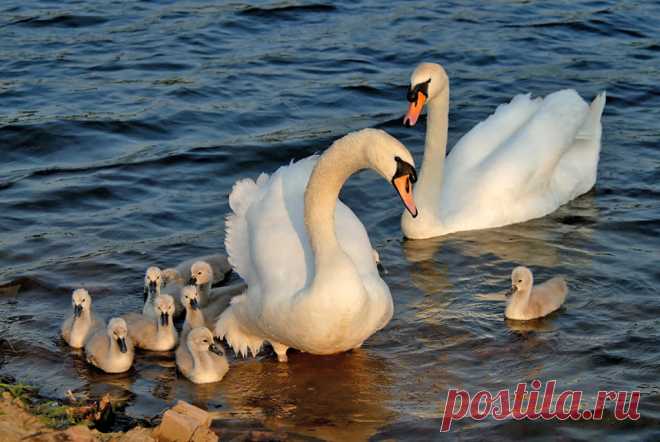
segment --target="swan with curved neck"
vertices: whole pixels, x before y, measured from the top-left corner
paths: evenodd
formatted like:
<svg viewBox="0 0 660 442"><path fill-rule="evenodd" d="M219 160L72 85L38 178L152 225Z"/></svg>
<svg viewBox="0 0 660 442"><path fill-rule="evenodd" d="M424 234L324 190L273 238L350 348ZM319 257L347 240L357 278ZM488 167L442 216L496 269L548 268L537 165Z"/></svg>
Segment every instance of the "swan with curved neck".
<svg viewBox="0 0 660 442"><path fill-rule="evenodd" d="M422 63L413 71L408 94L409 108L404 120L405 125L414 126L425 105L428 110L424 157L414 195L419 209L419 216L414 219L405 212L402 216L402 229L406 237L414 239L428 238L460 231L497 227L545 216L567 202L591 189L595 183L601 143L601 116L605 102L605 93L600 94L590 106L573 90L562 90L549 95L544 99L531 99L530 95L517 95L510 103L501 106L487 119L477 125L459 140L446 158L449 104L449 77L439 64Z"/></svg>
<svg viewBox="0 0 660 442"><path fill-rule="evenodd" d="M244 355L257 353L265 340L272 345L280 361L286 361L286 351L290 347L314 354L331 354L357 348L370 336L389 322L393 308L390 290L379 276L371 245L364 227L351 210L338 200L340 190L347 179L358 170L370 167L394 185L405 206L414 216L417 212L412 195L412 183L417 179L411 155L401 143L381 130L366 129L338 139L321 157L313 156L281 168L270 177L263 175L256 181L242 180L236 184L230 196L230 205L234 213L227 220L226 248L235 271L248 283L247 293L235 298L216 323L215 334L226 339L236 352Z"/></svg>

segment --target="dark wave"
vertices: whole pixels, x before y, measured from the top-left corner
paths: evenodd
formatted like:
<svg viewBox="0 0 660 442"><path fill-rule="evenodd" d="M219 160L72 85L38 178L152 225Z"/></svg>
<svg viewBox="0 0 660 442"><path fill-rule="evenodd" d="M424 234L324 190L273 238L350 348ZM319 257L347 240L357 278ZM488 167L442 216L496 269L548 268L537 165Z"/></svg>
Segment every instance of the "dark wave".
<svg viewBox="0 0 660 442"><path fill-rule="evenodd" d="M106 23L108 20L106 17L90 15L61 14L51 17L44 18L36 17L28 17L19 19L10 23L10 25L17 25L36 28L45 27L56 27L73 28L90 27Z"/></svg>

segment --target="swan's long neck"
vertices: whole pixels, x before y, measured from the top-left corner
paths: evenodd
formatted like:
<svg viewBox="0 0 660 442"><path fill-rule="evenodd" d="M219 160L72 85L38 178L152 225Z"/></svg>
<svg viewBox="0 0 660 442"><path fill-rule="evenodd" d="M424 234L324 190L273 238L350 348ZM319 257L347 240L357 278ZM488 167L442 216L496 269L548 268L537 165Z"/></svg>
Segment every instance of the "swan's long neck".
<svg viewBox="0 0 660 442"><path fill-rule="evenodd" d="M340 190L345 182L354 172L370 166L366 156L367 142L356 143L353 137L347 136L335 142L319 159L310 177L306 188L304 202L304 218L315 260L315 275L319 273L323 267L342 252L335 234L335 210Z"/></svg>
<svg viewBox="0 0 660 442"><path fill-rule="evenodd" d="M449 83L439 95L428 101L427 129L425 143L424 157L418 180L414 189L414 198L421 212L425 209L432 208L437 212L440 201L440 194L443 182L444 163L446 154L448 126L449 96Z"/></svg>

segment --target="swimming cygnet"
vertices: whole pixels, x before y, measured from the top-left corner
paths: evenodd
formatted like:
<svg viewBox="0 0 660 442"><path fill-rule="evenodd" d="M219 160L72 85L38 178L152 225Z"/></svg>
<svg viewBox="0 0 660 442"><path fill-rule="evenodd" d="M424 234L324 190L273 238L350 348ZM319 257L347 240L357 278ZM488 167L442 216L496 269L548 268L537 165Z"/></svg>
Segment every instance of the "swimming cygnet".
<svg viewBox="0 0 660 442"><path fill-rule="evenodd" d="M173 279L176 282L182 286L187 284L191 276L191 269L192 265L199 261L203 261L210 265L212 269L213 277L212 284L216 284L223 281L231 271L231 266L228 261L227 256L220 254L214 254L195 258L184 261L175 267L173 268L165 269L164 272L168 271L168 277Z"/></svg>
<svg viewBox="0 0 660 442"><path fill-rule="evenodd" d="M245 290L248 286L243 282L237 283L230 286L212 288L212 284L215 278L213 267L204 261L197 261L191 267L191 276L188 283L197 287L199 297L198 301L201 306L205 307L211 303L220 302L222 306L221 313L228 304L231 297Z"/></svg>
<svg viewBox="0 0 660 442"><path fill-rule="evenodd" d="M240 291L232 290L235 286L223 287L228 294L212 301L205 307L201 307L199 301L199 293L197 287L191 285L182 288L180 300L186 311L185 320L181 334L182 339L192 329L199 327L207 327L212 328L218 316L228 307L231 297L238 294Z"/></svg>
<svg viewBox="0 0 660 442"><path fill-rule="evenodd" d="M218 344L214 343L214 339L211 331L205 327L196 327L188 335L186 341L181 343L176 351L176 361L177 367L182 374L191 381L196 384L217 382L221 380L227 372L229 368L228 363L223 351Z"/></svg>
<svg viewBox="0 0 660 442"><path fill-rule="evenodd" d="M144 280L144 303L142 313L146 316L152 318L157 318L158 314L155 308L155 299L162 294L167 294L176 297L183 286L179 284L171 277L171 269L164 271L157 267L153 266L147 269ZM183 307L175 302L175 316L183 312Z"/></svg>
<svg viewBox="0 0 660 442"><path fill-rule="evenodd" d="M516 267L513 271L511 277L512 285L511 289L507 294L507 305L505 311L505 316L510 319L517 320L529 320L545 316L560 308L564 301L568 290L566 282L562 277L555 277L543 283L534 286L532 273L527 267Z"/></svg>
<svg viewBox="0 0 660 442"><path fill-rule="evenodd" d="M164 294L156 297L154 304L157 317L153 318L135 313L130 313L123 316L129 327L129 333L136 347L148 350L157 351L168 351L173 349L177 343L178 335L176 330L173 325L174 303L172 296Z"/></svg>
<svg viewBox="0 0 660 442"><path fill-rule="evenodd" d="M109 322L106 330L100 330L91 337L85 345L86 358L89 363L108 373L120 373L129 370L134 360L134 345L128 333L128 328L126 322L120 318L112 318Z"/></svg>
<svg viewBox="0 0 660 442"><path fill-rule="evenodd" d="M88 338L98 330L105 327L104 321L96 316L92 310L92 300L87 290L82 287L73 291L72 298L73 314L68 318L64 322L61 329L62 336L69 346L76 348L82 348Z"/></svg>

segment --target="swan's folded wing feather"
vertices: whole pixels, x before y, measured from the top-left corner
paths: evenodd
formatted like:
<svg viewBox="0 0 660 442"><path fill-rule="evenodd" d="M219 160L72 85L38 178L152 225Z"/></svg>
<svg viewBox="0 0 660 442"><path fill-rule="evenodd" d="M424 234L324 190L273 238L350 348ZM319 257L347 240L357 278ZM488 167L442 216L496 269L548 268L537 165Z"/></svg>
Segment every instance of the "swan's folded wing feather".
<svg viewBox="0 0 660 442"><path fill-rule="evenodd" d="M531 118L541 105L542 98L531 99L531 93L516 95L510 102L499 106L493 114L473 127L469 132L462 136L452 149L446 160L446 172L450 178L453 173L459 175L472 168L494 151Z"/></svg>
<svg viewBox="0 0 660 442"><path fill-rule="evenodd" d="M73 320L73 316L71 316L66 319L61 328L61 333L65 341L68 343L70 342Z"/></svg>

